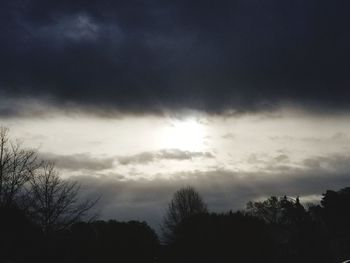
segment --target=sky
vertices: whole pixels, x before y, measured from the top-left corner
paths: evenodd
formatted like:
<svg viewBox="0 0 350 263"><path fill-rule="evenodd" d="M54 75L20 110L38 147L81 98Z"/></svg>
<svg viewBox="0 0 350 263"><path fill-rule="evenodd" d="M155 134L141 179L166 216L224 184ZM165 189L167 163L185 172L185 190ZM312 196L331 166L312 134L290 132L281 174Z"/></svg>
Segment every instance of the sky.
<svg viewBox="0 0 350 263"><path fill-rule="evenodd" d="M96 208L103 219L146 220L154 227L158 227L174 191L190 184L197 189L212 211L224 211L242 209L249 200L260 200L271 195L283 195L300 196L304 202L316 202L327 189L338 189L349 185L350 155L349 51L350 33L349 1L301 0L288 1L270 0L190 1L130 0L126 1L5 0L0 2L0 124L11 128L11 136L21 139L26 146L36 148L41 158L54 161L62 177L81 182L81 197L102 196Z"/></svg>

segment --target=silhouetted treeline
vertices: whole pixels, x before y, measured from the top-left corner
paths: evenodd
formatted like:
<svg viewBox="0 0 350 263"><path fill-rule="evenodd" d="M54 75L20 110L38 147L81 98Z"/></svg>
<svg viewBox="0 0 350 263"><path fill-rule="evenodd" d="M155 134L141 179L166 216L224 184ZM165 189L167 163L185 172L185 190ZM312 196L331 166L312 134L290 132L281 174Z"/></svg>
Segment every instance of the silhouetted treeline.
<svg viewBox="0 0 350 263"><path fill-rule="evenodd" d="M14 207L0 207L0 242L1 262L126 262L167 262L171 263L202 262L246 262L340 262L350 258L350 188L345 188L339 191L326 191L319 205L312 205L306 208L300 203L298 198L282 197L271 197L263 201L248 203L246 209L237 212L213 213L208 212L205 205L197 192L191 187L178 190L171 202L165 220L169 224L172 214L176 215L166 236L159 236L144 222L132 221L128 222L108 221L78 222L65 229L48 233L26 212Z"/></svg>
<svg viewBox="0 0 350 263"><path fill-rule="evenodd" d="M105 262L155 262L160 248L158 238L156 234L146 223L134 221L126 222L118 222L114 220L107 221L81 222L73 224L70 228L47 235L25 215L20 210L12 208L2 208L0 211L0 234L0 262L51 262L55 263L70 262L74 263Z"/></svg>

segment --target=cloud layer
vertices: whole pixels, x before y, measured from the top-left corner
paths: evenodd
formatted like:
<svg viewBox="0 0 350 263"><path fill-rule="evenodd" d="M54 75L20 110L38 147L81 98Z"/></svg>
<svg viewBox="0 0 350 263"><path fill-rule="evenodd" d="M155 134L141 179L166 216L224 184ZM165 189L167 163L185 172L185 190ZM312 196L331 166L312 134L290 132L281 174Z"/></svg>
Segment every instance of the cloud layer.
<svg viewBox="0 0 350 263"><path fill-rule="evenodd" d="M84 197L94 198L98 196L102 196L97 209L101 211L100 217L105 218L116 218L120 220L128 220L133 219L146 220L158 230L169 201L175 191L184 186L191 185L195 187L203 197L212 211L225 211L242 209L248 201L264 198L274 195L300 196L303 202L316 201L322 193L329 189L337 190L350 184L350 178L348 174L350 167L350 156L343 156L340 160L336 154L327 156L316 156L305 160L303 166L297 167L290 166L286 169L282 169L278 166L272 169L267 161L266 167L259 172L238 172L229 170L219 169L204 171L180 172L172 175L169 179L165 179L160 175L157 179L147 180L129 180L108 176L95 177L89 176L79 176L73 178L82 184L82 193Z"/></svg>
<svg viewBox="0 0 350 263"><path fill-rule="evenodd" d="M93 157L89 154L85 153L77 154L66 155L62 155L51 153L40 153L39 156L43 159L49 161L54 162L56 167L59 169L69 170L76 171L100 171L113 168L114 158L108 157L110 158L97 158Z"/></svg>
<svg viewBox="0 0 350 263"><path fill-rule="evenodd" d="M350 3L345 1L310 0L285 1L223 0L218 2L206 1L197 2L185 1L83 1L5 0L0 3L0 26L1 30L0 53L0 93L2 105L5 98L35 98L60 107L70 105L77 107L88 107L134 113L155 112L166 110L195 109L213 113L229 110L248 111L273 108L282 104L289 103L319 109L349 109L349 54L350 34L348 28L350 22L348 14ZM21 114L11 104L0 111L2 115Z"/></svg>
<svg viewBox="0 0 350 263"><path fill-rule="evenodd" d="M177 149L164 149L166 150L162 150L155 152L143 152L135 155L119 157L118 160L121 165L138 164L146 164L157 161L166 160L175 160L179 161L186 160L191 160L194 158L214 158L213 154L209 152L196 152L184 151Z"/></svg>

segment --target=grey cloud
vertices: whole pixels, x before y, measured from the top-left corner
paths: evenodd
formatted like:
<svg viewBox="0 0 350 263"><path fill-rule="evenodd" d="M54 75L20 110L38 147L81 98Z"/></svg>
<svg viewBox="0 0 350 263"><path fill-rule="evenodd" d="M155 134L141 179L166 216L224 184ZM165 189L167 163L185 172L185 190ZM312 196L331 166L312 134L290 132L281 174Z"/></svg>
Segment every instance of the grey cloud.
<svg viewBox="0 0 350 263"><path fill-rule="evenodd" d="M176 190L184 186L192 185L198 190L208 204L210 210L219 212L224 211L242 209L248 201L264 198L273 195L279 195L300 196L305 202L318 201L321 194L330 189L336 190L350 185L350 178L348 174L350 167L350 157L339 154L325 156L316 156L307 159L297 166L291 165L288 155L278 155L266 161L259 172L238 172L225 169L216 169L205 171L180 172L165 176L158 174L156 178L149 180L145 179L131 180L126 177L114 176L113 175L97 177L82 176L73 178L81 183L84 197L95 197L102 193L101 201L98 206L102 218L116 218L120 220L126 220L135 219L148 221L158 231L168 203Z"/></svg>
<svg viewBox="0 0 350 263"><path fill-rule="evenodd" d="M111 176L95 177L75 177L82 185L82 190L85 197L95 197L102 193L101 200L98 207L102 218L116 218L120 220L128 220L133 219L146 220L154 227L158 229L167 206L174 192L181 187L188 185L196 187L212 211L224 211L242 209L248 201L273 195L285 195L307 197L323 194L328 189L339 189L350 185L350 178L346 170L332 171L322 169L294 168L284 172L278 169L274 171L250 172L236 172L222 169L207 171L182 172L171 175L171 179L164 179L161 174L155 179L149 180L143 179L137 180L119 179Z"/></svg>
<svg viewBox="0 0 350 263"><path fill-rule="evenodd" d="M332 135L330 139L337 142L341 141L339 142L345 141L349 141L349 136L346 134L342 132L337 132L339 133L335 133L333 136Z"/></svg>
<svg viewBox="0 0 350 263"><path fill-rule="evenodd" d="M77 15L73 17L67 17L58 21L54 24L37 29L38 33L44 37L52 37L56 38L56 41L63 41L67 40L76 41L92 41L97 39L99 32L99 28L88 16L82 15Z"/></svg>
<svg viewBox="0 0 350 263"><path fill-rule="evenodd" d="M253 154L249 155L246 160L250 167L265 173L278 173L293 172L295 168L298 164L292 162L290 158L287 154L283 153L282 155L278 150L277 152L277 156L276 154L272 155L267 153Z"/></svg>
<svg viewBox="0 0 350 263"><path fill-rule="evenodd" d="M278 156L274 158L277 162L287 162L289 161L289 157L285 154L280 154L282 155L278 155Z"/></svg>
<svg viewBox="0 0 350 263"><path fill-rule="evenodd" d="M280 140L289 141L296 139L291 136L270 136L269 139L273 141L278 141Z"/></svg>
<svg viewBox="0 0 350 263"><path fill-rule="evenodd" d="M270 136L269 139L275 141L300 141L308 143L332 143L343 142L345 143L350 141L349 137L346 133L342 132L338 132L330 136L324 136L322 137L318 136L300 137L296 137L288 135L280 136Z"/></svg>
<svg viewBox="0 0 350 263"><path fill-rule="evenodd" d="M209 152L196 152L184 151L177 149L164 149L166 150L162 150L154 152L145 152L134 155L126 156L122 156L118 158L119 163L123 165L136 164L146 164L157 161L166 160L179 160L177 161L186 160L190 160L194 158L214 158L213 154Z"/></svg>
<svg viewBox="0 0 350 263"><path fill-rule="evenodd" d="M227 133L223 135L222 134L221 138L226 139L230 139L230 140L235 138L236 136L232 133Z"/></svg>
<svg viewBox="0 0 350 263"><path fill-rule="evenodd" d="M298 169L307 173L318 173L322 174L327 173L345 173L350 171L350 153L334 153L321 155L311 156L299 162L295 161L286 154L270 155L272 154L263 153L261 154L252 154L248 156L247 161L252 167L258 168L261 172L272 173L280 172L281 173L287 173L289 172L294 173Z"/></svg>
<svg viewBox="0 0 350 263"><path fill-rule="evenodd" d="M138 164L143 164L148 163L154 161L155 157L153 153L149 152L146 152L142 153L135 155L120 157L118 159L119 163L123 165L133 164L137 163Z"/></svg>
<svg viewBox="0 0 350 263"><path fill-rule="evenodd" d="M31 28L27 29L39 40L44 41L50 37L53 41L53 45L57 48L66 47L72 44L87 43L93 44L102 39L107 37L116 47L123 41L123 34L118 24L106 24L93 18L93 17L85 13L78 13L74 14L68 14L56 17L54 17L50 23L38 26L32 25L27 25Z"/></svg>
<svg viewBox="0 0 350 263"><path fill-rule="evenodd" d="M114 164L114 158L101 158L93 157L89 154L85 153L68 155L61 155L50 153L40 153L40 157L45 160L52 161L55 163L56 167L60 169L64 169L74 171L86 170L95 171L99 171L113 168Z"/></svg>
<svg viewBox="0 0 350 263"><path fill-rule="evenodd" d="M335 171L339 172L340 171L345 173L350 171L350 155L348 154L341 154L337 153L335 154L331 154L311 157L304 160L303 164L309 169L318 171L319 170L326 170L331 171L329 172Z"/></svg>

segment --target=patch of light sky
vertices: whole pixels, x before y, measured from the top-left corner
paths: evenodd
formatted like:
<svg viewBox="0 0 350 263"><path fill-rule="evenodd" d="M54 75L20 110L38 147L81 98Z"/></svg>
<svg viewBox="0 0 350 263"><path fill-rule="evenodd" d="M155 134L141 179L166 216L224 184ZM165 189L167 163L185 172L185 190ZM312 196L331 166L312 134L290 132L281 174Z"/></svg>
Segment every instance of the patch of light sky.
<svg viewBox="0 0 350 263"><path fill-rule="evenodd" d="M305 159L316 156L325 156L329 154L338 154L349 153L350 131L350 116L337 116L322 118L308 114L291 112L282 112L278 114L255 114L227 117L199 115L187 116L181 118L153 116L127 116L115 118L105 118L84 115L80 116L74 116L58 114L48 118L28 118L0 119L0 123L10 127L12 136L21 138L27 146L38 148L40 152L62 155L88 154L95 158L115 158L116 162L113 168L96 172L100 175L107 175L120 174L132 178L153 178L158 175L171 174L187 171L207 171L213 169L224 169L236 171L258 171L264 169L266 165L277 165L273 160L278 160L279 164L285 164L296 167L300 167ZM181 151L211 153L213 158L195 157L183 160L171 159L157 159L148 163L122 165L117 162L119 156L131 156L147 152L155 152L167 149L177 149ZM82 171L71 171L72 174L78 174Z"/></svg>

